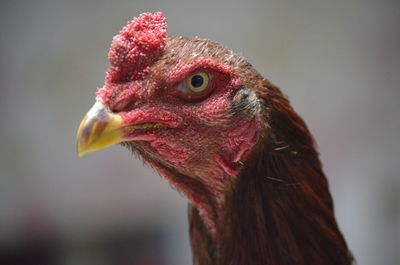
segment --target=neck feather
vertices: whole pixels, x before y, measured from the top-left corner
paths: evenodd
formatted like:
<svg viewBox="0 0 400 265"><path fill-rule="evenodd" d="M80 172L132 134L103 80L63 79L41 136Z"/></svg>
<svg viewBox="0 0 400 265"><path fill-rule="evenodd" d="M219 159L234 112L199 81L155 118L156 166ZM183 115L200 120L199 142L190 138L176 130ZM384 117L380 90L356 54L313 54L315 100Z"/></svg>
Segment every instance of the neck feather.
<svg viewBox="0 0 400 265"><path fill-rule="evenodd" d="M191 208L189 218L194 264L201 265L261 265L265 264L294 265L320 265L348 265L352 263L352 256L338 227L333 212L333 205L326 178L323 173L313 140L305 124L289 105L286 99L282 97L271 103L270 124L271 132L263 138L246 163L231 190L227 192L224 204L219 211L217 229L214 234L208 230L196 208Z"/></svg>

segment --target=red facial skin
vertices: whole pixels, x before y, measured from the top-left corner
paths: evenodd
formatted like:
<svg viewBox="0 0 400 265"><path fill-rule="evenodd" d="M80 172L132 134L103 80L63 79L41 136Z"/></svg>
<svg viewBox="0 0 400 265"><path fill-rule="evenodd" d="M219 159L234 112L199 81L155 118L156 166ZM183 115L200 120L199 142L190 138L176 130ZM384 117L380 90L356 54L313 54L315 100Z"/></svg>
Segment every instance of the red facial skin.
<svg viewBox="0 0 400 265"><path fill-rule="evenodd" d="M199 210L210 228L215 228L215 221L201 194L197 194L177 181L166 168L172 168L181 174L201 181L217 202L223 202L225 189L239 172L247 156L259 139L260 123L254 116L236 115L232 110L232 100L241 87L240 80L233 72L229 66L212 60L211 58L197 57L193 60L180 61L174 65L154 66L157 54L161 53L165 45L165 20L160 19L161 14L144 14L146 20L141 16L126 26L114 39L110 52L111 66L106 76L105 86L98 91L97 96L110 110L121 115L124 126L152 123L163 124L165 128L137 129L127 129L124 135L128 142L174 186L188 197ZM194 96L176 89L185 79L198 72L207 72L210 77L210 84L205 92ZM137 32L126 34L132 28L141 30L140 41L145 42L138 45ZM154 16L155 25L151 24L151 16ZM126 44L123 48L120 43Z"/></svg>

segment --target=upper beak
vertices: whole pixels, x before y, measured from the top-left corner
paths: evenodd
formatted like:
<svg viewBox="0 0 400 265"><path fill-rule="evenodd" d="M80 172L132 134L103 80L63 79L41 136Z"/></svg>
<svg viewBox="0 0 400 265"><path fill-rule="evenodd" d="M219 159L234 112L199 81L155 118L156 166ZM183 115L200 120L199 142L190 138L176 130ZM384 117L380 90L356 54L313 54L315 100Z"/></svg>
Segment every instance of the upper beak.
<svg viewBox="0 0 400 265"><path fill-rule="evenodd" d="M102 103L97 101L85 116L81 122L77 134L77 154L81 156L88 152L92 152L123 141L122 128L122 119L120 115L112 113L106 109Z"/></svg>

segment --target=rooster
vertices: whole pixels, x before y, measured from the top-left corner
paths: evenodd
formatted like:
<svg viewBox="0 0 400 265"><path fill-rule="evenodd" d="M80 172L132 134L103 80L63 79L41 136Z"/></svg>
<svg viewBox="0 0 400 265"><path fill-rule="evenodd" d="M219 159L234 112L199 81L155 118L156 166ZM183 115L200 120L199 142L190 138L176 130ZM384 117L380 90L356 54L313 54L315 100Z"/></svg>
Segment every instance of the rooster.
<svg viewBox="0 0 400 265"><path fill-rule="evenodd" d="M353 259L335 219L332 200L313 139L304 122L292 108L287 98L280 89L264 78L243 58L217 43L202 39L168 36L166 20L162 13L144 13L129 22L113 39L109 53L110 66L106 74L105 83L96 94L96 102L83 119L77 133L77 151L80 155L118 143L124 145L150 165L189 200L189 218L193 263L199 265L312 265L347 265L352 263Z"/></svg>

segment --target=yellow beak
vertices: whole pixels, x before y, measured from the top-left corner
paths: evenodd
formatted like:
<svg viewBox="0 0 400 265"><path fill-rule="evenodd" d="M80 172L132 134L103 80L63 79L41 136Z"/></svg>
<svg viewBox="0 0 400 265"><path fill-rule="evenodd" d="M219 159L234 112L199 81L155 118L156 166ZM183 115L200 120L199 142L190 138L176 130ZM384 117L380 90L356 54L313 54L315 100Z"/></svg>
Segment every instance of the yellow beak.
<svg viewBox="0 0 400 265"><path fill-rule="evenodd" d="M101 102L96 102L83 119L80 124L77 134L77 154L82 157L85 153L95 151L109 146L123 141L122 130L122 119L120 115L112 113L106 109Z"/></svg>

